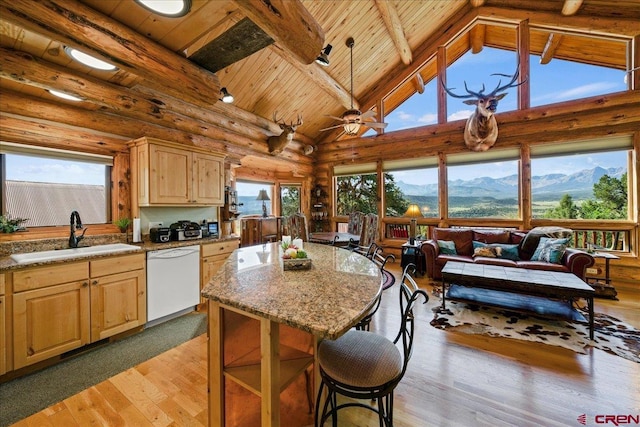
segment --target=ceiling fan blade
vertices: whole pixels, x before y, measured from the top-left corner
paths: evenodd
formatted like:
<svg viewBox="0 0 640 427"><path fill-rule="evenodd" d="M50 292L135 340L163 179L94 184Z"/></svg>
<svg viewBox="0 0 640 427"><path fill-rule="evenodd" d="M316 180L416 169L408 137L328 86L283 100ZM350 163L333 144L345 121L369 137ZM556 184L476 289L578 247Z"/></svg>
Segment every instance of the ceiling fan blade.
<svg viewBox="0 0 640 427"><path fill-rule="evenodd" d="M320 130L320 131L324 131L338 128L343 127L343 124L338 124L340 125L336 125L321 129Z"/></svg>
<svg viewBox="0 0 640 427"><path fill-rule="evenodd" d="M385 127L389 124L385 123L369 122L363 122L362 125L367 126L373 128L387 128Z"/></svg>
<svg viewBox="0 0 640 427"><path fill-rule="evenodd" d="M362 113L361 117L362 119L367 118L375 117L376 113L376 112L372 110L365 111L367 112Z"/></svg>

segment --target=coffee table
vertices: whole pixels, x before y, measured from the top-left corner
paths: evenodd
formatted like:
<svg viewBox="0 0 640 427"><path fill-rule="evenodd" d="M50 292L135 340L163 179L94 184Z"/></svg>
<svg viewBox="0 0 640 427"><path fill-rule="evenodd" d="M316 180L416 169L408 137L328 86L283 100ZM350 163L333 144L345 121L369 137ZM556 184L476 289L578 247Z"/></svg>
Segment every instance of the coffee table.
<svg viewBox="0 0 640 427"><path fill-rule="evenodd" d="M446 310L446 299L455 300L470 301L464 298L455 298L447 294L447 289L454 285L459 285L471 288L479 288L510 293L540 297L557 300L567 301L573 304L577 298L583 298L587 301L588 319L590 339L593 339L594 331L594 321L593 308L595 292L593 288L572 273L548 271L460 262L448 261L442 271L442 310ZM492 304L489 302L483 301L483 303Z"/></svg>

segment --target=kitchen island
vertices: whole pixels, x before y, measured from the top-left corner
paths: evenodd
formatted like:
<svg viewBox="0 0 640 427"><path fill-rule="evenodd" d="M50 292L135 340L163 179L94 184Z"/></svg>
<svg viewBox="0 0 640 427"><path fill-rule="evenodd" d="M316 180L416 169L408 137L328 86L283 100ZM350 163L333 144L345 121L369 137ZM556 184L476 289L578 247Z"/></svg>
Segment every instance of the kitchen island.
<svg viewBox="0 0 640 427"><path fill-rule="evenodd" d="M283 425L312 424L310 412L319 378L315 361L316 348L321 339L336 339L358 322L374 304L381 291L382 276L378 267L368 259L354 252L331 246L309 243L304 243L304 248L313 264L309 270L287 271L283 269L282 250L277 242L236 249L203 290L202 295L209 299L209 422L211 426L246 425L278 426ZM309 396L309 403L300 398L306 394L286 389L293 384L300 385L301 373L305 373L307 384L302 384ZM310 379L309 372L312 366L315 374ZM311 380L316 386L310 387Z"/></svg>

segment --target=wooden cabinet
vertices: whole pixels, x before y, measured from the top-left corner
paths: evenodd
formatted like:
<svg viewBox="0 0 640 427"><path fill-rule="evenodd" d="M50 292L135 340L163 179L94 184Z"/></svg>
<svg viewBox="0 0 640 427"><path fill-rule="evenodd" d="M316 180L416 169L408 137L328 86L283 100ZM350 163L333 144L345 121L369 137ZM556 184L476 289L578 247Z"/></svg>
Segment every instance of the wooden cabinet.
<svg viewBox="0 0 640 427"><path fill-rule="evenodd" d="M232 252L239 247L239 240L231 240L229 241L212 243L208 244L203 244L201 248L201 270L200 279L201 277L200 289L202 290L204 287L218 271ZM201 296L201 303L206 302L206 299Z"/></svg>
<svg viewBox="0 0 640 427"><path fill-rule="evenodd" d="M5 275L0 273L0 376L7 372L7 334L5 317L6 313L5 283Z"/></svg>
<svg viewBox="0 0 640 427"><path fill-rule="evenodd" d="M241 218L241 244L243 247L270 242L281 240L282 218L280 217L271 217L263 218L259 217L257 218Z"/></svg>
<svg viewBox="0 0 640 427"><path fill-rule="evenodd" d="M90 262L91 290L91 341L97 341L143 325L146 321L146 270L145 253L100 259Z"/></svg>
<svg viewBox="0 0 640 427"><path fill-rule="evenodd" d="M89 330L90 304L89 299L89 270L87 262L79 262L21 270L13 273L14 292L13 297L13 343L14 369L18 369L90 343Z"/></svg>
<svg viewBox="0 0 640 427"><path fill-rule="evenodd" d="M30 268L13 272L13 345L14 369L18 369L142 325L146 322L146 292L145 253L96 259L92 261L76 262Z"/></svg>
<svg viewBox="0 0 640 427"><path fill-rule="evenodd" d="M132 199L134 206L200 206L223 205L224 201L224 155L195 147L191 147L146 137L131 141Z"/></svg>

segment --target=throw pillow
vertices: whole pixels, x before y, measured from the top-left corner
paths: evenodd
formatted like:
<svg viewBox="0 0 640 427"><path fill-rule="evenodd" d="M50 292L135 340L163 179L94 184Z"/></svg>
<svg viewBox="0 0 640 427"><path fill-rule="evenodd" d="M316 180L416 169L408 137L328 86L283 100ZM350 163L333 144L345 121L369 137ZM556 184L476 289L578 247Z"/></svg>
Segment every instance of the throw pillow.
<svg viewBox="0 0 640 427"><path fill-rule="evenodd" d="M441 253L447 255L457 255L457 253L455 245L453 241L448 241L438 240L438 245Z"/></svg>
<svg viewBox="0 0 640 427"><path fill-rule="evenodd" d="M553 239L547 238L541 238L538 246L531 259L533 261L541 261L559 264L566 249L566 245L570 238Z"/></svg>
<svg viewBox="0 0 640 427"><path fill-rule="evenodd" d="M474 249L474 252L473 257L479 256L496 258L494 257L500 257L502 250L500 247L486 246L482 247L478 247Z"/></svg>
<svg viewBox="0 0 640 427"><path fill-rule="evenodd" d="M519 246L518 244L491 244L490 246L502 249L501 250L501 254L498 255L499 258L507 259L515 261L519 261L520 259L518 250Z"/></svg>

